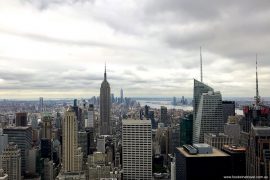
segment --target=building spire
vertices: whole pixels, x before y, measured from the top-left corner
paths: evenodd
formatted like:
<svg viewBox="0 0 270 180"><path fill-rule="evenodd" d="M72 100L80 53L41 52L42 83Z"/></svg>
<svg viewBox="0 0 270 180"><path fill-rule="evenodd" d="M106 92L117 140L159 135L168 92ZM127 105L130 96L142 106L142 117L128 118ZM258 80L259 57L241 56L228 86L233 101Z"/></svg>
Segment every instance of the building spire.
<svg viewBox="0 0 270 180"><path fill-rule="evenodd" d="M255 95L256 104L257 106L260 102L260 99L258 85L258 77L257 64L257 53L256 56L256 97Z"/></svg>
<svg viewBox="0 0 270 180"><path fill-rule="evenodd" d="M201 46L200 49L200 68L201 78L201 82L203 82L203 76L202 63L202 59Z"/></svg>
<svg viewBox="0 0 270 180"><path fill-rule="evenodd" d="M105 67L104 76L104 80L107 80L106 69L106 61L105 63Z"/></svg>

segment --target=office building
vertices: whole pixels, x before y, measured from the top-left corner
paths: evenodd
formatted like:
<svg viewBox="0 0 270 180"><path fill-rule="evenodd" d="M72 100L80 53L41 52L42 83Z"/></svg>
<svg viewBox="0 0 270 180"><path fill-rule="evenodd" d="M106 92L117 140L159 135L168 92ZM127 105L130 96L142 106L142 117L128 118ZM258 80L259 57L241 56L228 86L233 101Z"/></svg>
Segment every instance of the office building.
<svg viewBox="0 0 270 180"><path fill-rule="evenodd" d="M107 80L106 67L105 65L104 79L101 85L100 92L100 134L103 135L110 135L111 133L111 121L110 123L111 115L111 108L110 85L108 81Z"/></svg>
<svg viewBox="0 0 270 180"><path fill-rule="evenodd" d="M233 145L225 145L222 147L222 151L223 151L229 155L231 156L231 163L232 175L235 176L245 176L246 174L246 148L242 147L240 147Z"/></svg>
<svg viewBox="0 0 270 180"><path fill-rule="evenodd" d="M167 107L163 106L161 106L160 115L160 121L162 124L163 122L165 126L168 125L168 120Z"/></svg>
<svg viewBox="0 0 270 180"><path fill-rule="evenodd" d="M235 144L239 144L240 140L240 124L239 124L237 119L241 118L240 117L234 116L230 116L228 117L228 121L224 126L224 134L225 134L229 137L233 139L233 143Z"/></svg>
<svg viewBox="0 0 270 180"><path fill-rule="evenodd" d="M123 179L128 180L138 179L151 180L152 178L152 137L151 122L147 120L134 120L128 119L130 120L123 120L122 125L122 141L123 175Z"/></svg>
<svg viewBox="0 0 270 180"><path fill-rule="evenodd" d="M99 136L101 137L97 137L97 151L100 152L105 153L105 137L103 136Z"/></svg>
<svg viewBox="0 0 270 180"><path fill-rule="evenodd" d="M220 150L221 150L224 145L232 145L233 143L233 138L229 137L229 136L222 133L215 134L211 133L205 133L204 136L204 143L209 144L209 145L214 147Z"/></svg>
<svg viewBox="0 0 270 180"><path fill-rule="evenodd" d="M43 112L44 110L43 97L40 97L39 100L39 112Z"/></svg>
<svg viewBox="0 0 270 180"><path fill-rule="evenodd" d="M202 82L198 81L199 80L194 79L194 83L193 96L193 123L197 122L195 121L197 117L197 114L201 98L201 95L204 93L208 93L209 91L213 91L215 90Z"/></svg>
<svg viewBox="0 0 270 180"><path fill-rule="evenodd" d="M231 176L231 160L229 155L225 153L206 144L194 144L193 146L189 145L184 145L183 148L177 148L176 155L176 180L192 180L196 179L209 180L220 180L224 179L224 176Z"/></svg>
<svg viewBox="0 0 270 180"><path fill-rule="evenodd" d="M18 112L20 113L16 113L16 117L15 122L16 122L16 126L27 126L27 113L25 112Z"/></svg>
<svg viewBox="0 0 270 180"><path fill-rule="evenodd" d="M1 155L5 148L8 144L8 135L7 134L3 134L3 130L4 129L0 128L0 155Z"/></svg>
<svg viewBox="0 0 270 180"><path fill-rule="evenodd" d="M120 102L123 103L124 101L123 89L121 87L120 94L120 98L121 98Z"/></svg>
<svg viewBox="0 0 270 180"><path fill-rule="evenodd" d="M222 101L223 117L224 124L225 123L227 123L229 115L230 116L235 116L235 101Z"/></svg>
<svg viewBox="0 0 270 180"><path fill-rule="evenodd" d="M25 127L20 126L16 127L7 127L2 130L4 130L4 134L7 134L8 136L8 142L13 142L18 145L19 150L20 148L21 160L21 169L22 175L24 175L27 167L27 162L26 160L28 155L28 151L31 149L32 145L32 128L30 127Z"/></svg>
<svg viewBox="0 0 270 180"><path fill-rule="evenodd" d="M21 180L21 155L20 150L16 144L12 142L10 142L3 152L2 156L1 154L0 156L3 170L8 176L8 180Z"/></svg>
<svg viewBox="0 0 270 180"><path fill-rule="evenodd" d="M62 129L63 131L62 136L63 142L62 149L63 155L62 159L63 163L63 171L64 173L69 172L78 172L82 170L82 155L81 148L78 148L78 140L77 142L78 135L77 118L75 113L72 107L69 107L65 112L63 121L63 125Z"/></svg>
<svg viewBox="0 0 270 180"><path fill-rule="evenodd" d="M252 176L266 176L270 177L270 127L268 126L254 126L252 123L251 126L249 138L249 145L247 149L246 159L247 167L247 175Z"/></svg>
<svg viewBox="0 0 270 180"><path fill-rule="evenodd" d="M181 118L180 119L180 144L179 144L181 148L184 144L192 144L193 128L193 114L189 114Z"/></svg>
<svg viewBox="0 0 270 180"><path fill-rule="evenodd" d="M204 93L201 95L201 99L199 104L195 122L193 122L193 143L203 143L204 141L204 134L207 133L220 133L224 131L224 126L222 108L222 99L221 94L222 93L218 92L209 91L208 93Z"/></svg>
<svg viewBox="0 0 270 180"><path fill-rule="evenodd" d="M47 115L43 117L42 120L42 124L41 128L42 126L41 133L42 133L41 138L48 139L52 139L52 117L48 115Z"/></svg>
<svg viewBox="0 0 270 180"><path fill-rule="evenodd" d="M50 139L41 139L41 145L40 143L41 149L41 157L45 159L46 158L48 158L50 160L52 159L53 153L53 147L52 140Z"/></svg>
<svg viewBox="0 0 270 180"><path fill-rule="evenodd" d="M81 147L82 153L83 151L83 155L86 159L88 153L88 149L86 148L88 148L87 133L86 131L79 131L78 134L78 146Z"/></svg>
<svg viewBox="0 0 270 180"><path fill-rule="evenodd" d="M94 128L94 123L95 117L94 110L94 106L93 104L89 104L89 106L87 110L87 119L85 119L85 128Z"/></svg>

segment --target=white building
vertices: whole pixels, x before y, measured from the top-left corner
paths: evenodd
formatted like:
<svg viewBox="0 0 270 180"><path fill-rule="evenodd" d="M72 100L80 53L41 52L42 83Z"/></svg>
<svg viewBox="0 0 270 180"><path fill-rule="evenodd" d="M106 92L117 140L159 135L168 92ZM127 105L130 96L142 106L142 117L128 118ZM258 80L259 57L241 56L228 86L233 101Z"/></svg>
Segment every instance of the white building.
<svg viewBox="0 0 270 180"><path fill-rule="evenodd" d="M196 119L194 123L193 130L193 143L203 143L204 141L204 134L207 133L222 133L224 130L224 126L222 108L222 99L221 94L222 93L218 92L209 91L208 93L203 93L201 96L200 102L198 108Z"/></svg>
<svg viewBox="0 0 270 180"><path fill-rule="evenodd" d="M136 179L141 179L148 180L152 179L152 140L151 121L147 120L123 120L122 125L122 142L123 164L123 179L127 180Z"/></svg>

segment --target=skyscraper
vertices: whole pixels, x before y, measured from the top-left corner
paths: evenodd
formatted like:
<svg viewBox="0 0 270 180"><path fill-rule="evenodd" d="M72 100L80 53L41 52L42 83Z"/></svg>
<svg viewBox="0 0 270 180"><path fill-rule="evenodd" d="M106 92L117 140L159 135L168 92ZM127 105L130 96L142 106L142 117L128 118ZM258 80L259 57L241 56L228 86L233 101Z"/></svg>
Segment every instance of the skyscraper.
<svg viewBox="0 0 270 180"><path fill-rule="evenodd" d="M43 112L44 110L43 97L40 97L39 100L39 106L38 109L39 107L39 112Z"/></svg>
<svg viewBox="0 0 270 180"><path fill-rule="evenodd" d="M223 111L223 117L224 123L227 123L229 115L230 116L234 116L235 114L235 102L233 101L222 101Z"/></svg>
<svg viewBox="0 0 270 180"><path fill-rule="evenodd" d="M8 174L8 180L20 180L21 178L21 157L20 150L16 144L12 142L10 142L3 152L2 156L1 154L0 156L0 160L2 164L2 167L5 173Z"/></svg>
<svg viewBox="0 0 270 180"><path fill-rule="evenodd" d="M123 89L121 87L120 93L121 99L121 103L125 102L124 101L123 93Z"/></svg>
<svg viewBox="0 0 270 180"><path fill-rule="evenodd" d="M3 130L4 129L0 128L0 155L1 155L5 148L8 144L8 135L7 134L3 134Z"/></svg>
<svg viewBox="0 0 270 180"><path fill-rule="evenodd" d="M77 134L78 130L77 125L78 127L76 115L72 107L69 107L65 112L63 122L63 159L62 157L63 163L63 171L64 173L69 172L77 172L82 170L82 155L81 150L78 146L77 140L78 136Z"/></svg>
<svg viewBox="0 0 270 180"><path fill-rule="evenodd" d="M32 140L32 128L30 127L24 127L21 126L17 127L8 127L3 129L4 134L7 134L8 136L8 140L9 142L13 142L17 145L20 150L21 158L21 169L22 175L24 175L26 171L27 165L27 156L28 152L31 148Z"/></svg>
<svg viewBox="0 0 270 180"><path fill-rule="evenodd" d="M104 79L101 85L100 92L100 134L103 135L110 135L111 133L111 125L110 121L111 107L111 99L110 94L111 96L110 89L110 85L107 80L106 70L106 66L105 65Z"/></svg>
<svg viewBox="0 0 270 180"><path fill-rule="evenodd" d="M189 114L184 117L180 118L180 147L181 147L185 144L192 144L193 127L193 115L191 114Z"/></svg>
<svg viewBox="0 0 270 180"><path fill-rule="evenodd" d="M152 137L151 122L148 120L123 120L122 127L122 142L123 164L123 179L128 180L140 179L147 180L152 180Z"/></svg>
<svg viewBox="0 0 270 180"><path fill-rule="evenodd" d="M198 107L201 99L201 95L204 93L207 93L209 91L214 91L213 88L212 88L201 82L195 79L194 80L194 84L193 99L194 103L193 101L193 123L195 122L197 115Z"/></svg>
<svg viewBox="0 0 270 180"><path fill-rule="evenodd" d="M207 133L220 133L224 131L223 128L223 124L224 124L223 120L222 105L222 99L221 94L222 93L218 92L209 91L208 93L202 93L201 97L195 121L193 125L193 143L203 143L204 141L204 134Z"/></svg>
<svg viewBox="0 0 270 180"><path fill-rule="evenodd" d="M165 125L169 124L168 123L168 122L167 107L163 106L161 106L160 121L162 123Z"/></svg>
<svg viewBox="0 0 270 180"><path fill-rule="evenodd" d="M52 117L48 115L47 115L43 117L42 120L42 138L51 139L52 139Z"/></svg>
<svg viewBox="0 0 270 180"><path fill-rule="evenodd" d="M27 113L25 112L19 112L21 113L16 113L16 126L27 126Z"/></svg>

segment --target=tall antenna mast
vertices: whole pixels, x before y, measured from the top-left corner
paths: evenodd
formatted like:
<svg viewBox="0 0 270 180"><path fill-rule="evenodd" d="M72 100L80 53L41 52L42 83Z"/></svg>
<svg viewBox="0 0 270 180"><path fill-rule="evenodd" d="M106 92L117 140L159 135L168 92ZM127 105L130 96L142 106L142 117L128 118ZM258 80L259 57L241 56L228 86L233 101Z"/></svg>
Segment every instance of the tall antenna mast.
<svg viewBox="0 0 270 180"><path fill-rule="evenodd" d="M258 77L257 64L257 53L256 55L256 95L255 99L256 101L256 105L258 105L260 103L260 99L258 85Z"/></svg>
<svg viewBox="0 0 270 180"><path fill-rule="evenodd" d="M203 77L202 64L202 60L201 47L200 48L200 68L201 78L201 82L203 82Z"/></svg>

